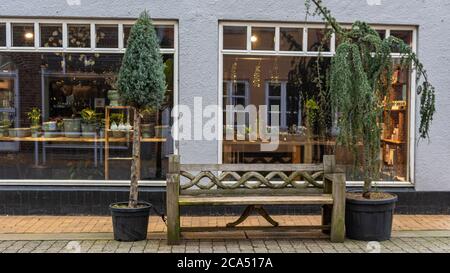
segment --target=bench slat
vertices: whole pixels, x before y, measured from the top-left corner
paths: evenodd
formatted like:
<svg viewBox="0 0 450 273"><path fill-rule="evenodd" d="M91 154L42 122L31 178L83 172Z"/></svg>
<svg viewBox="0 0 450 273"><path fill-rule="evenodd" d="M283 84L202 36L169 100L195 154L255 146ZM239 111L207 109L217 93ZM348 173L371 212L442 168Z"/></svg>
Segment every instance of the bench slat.
<svg viewBox="0 0 450 273"><path fill-rule="evenodd" d="M325 166L322 164L180 164L180 170L188 172L193 171L212 171L210 172L219 171L256 171L254 172L263 171L283 171L281 172L302 171L308 172L323 171Z"/></svg>
<svg viewBox="0 0 450 273"><path fill-rule="evenodd" d="M324 194L320 195L292 196L222 196L179 196L179 205L183 206L198 205L282 205L286 204L293 205L303 205L326 204L333 204L333 199L331 194Z"/></svg>

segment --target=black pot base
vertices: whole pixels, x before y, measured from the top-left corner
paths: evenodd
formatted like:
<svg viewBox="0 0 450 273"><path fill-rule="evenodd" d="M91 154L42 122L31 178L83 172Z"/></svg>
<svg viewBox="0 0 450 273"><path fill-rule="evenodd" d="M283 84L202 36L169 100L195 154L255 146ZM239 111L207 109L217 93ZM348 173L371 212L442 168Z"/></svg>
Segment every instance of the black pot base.
<svg viewBox="0 0 450 273"><path fill-rule="evenodd" d="M119 202L119 203L110 204L110 208L112 216L114 239L115 241L131 242L145 240L147 239L147 231L149 220L150 209L153 208L151 204L144 202L139 202L140 207L136 208L116 207L119 205L128 205L128 202Z"/></svg>
<svg viewBox="0 0 450 273"><path fill-rule="evenodd" d="M358 200L347 198L346 203L346 218L345 222L346 226L346 236L350 239L365 241L383 241L391 239L392 224L395 205L398 199L397 195L393 195L393 198L384 200Z"/></svg>

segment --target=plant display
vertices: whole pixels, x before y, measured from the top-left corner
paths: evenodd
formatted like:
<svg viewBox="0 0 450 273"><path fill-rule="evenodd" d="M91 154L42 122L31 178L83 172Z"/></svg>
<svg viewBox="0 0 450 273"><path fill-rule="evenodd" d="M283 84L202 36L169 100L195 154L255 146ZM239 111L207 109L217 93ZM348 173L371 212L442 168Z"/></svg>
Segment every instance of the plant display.
<svg viewBox="0 0 450 273"><path fill-rule="evenodd" d="M409 45L397 38L392 36L382 39L377 32L366 23L358 21L354 23L351 28L343 28L332 15L329 9L325 7L322 0L305 0L308 15L320 15L326 23L327 32L323 40L328 39L333 31L340 42L336 49L336 54L332 59L329 75L325 75L322 71L318 70L318 83L325 77L329 77L329 94L332 104L332 111L338 113L337 125L339 129L338 142L352 151L355 158L355 162L362 171L364 178L364 185L363 196L371 199L371 192L372 182L378 178L380 173L380 145L381 125L383 121L383 109L390 103L388 94L393 73L393 66L392 53L399 52L401 57L400 65L404 68L411 68L416 71L417 91L420 103L420 123L418 131L420 138L428 138L431 125L435 111L435 89L429 81L427 71ZM363 150L363 157L358 160L358 150L361 146Z"/></svg>
<svg viewBox="0 0 450 273"><path fill-rule="evenodd" d="M148 13L145 10L133 26L131 30L127 48L118 77L118 87L121 97L128 104L135 108L134 115L133 154L132 158L130 194L128 207L135 208L138 204L138 182L140 178L140 127L142 112L145 108L159 109L164 100L164 96L166 88L163 59L159 51L158 39L153 25Z"/></svg>
<svg viewBox="0 0 450 273"><path fill-rule="evenodd" d="M41 110L40 109L35 107L36 108L32 108L31 111L26 113L28 118L29 119L32 126L35 127L40 125L41 114Z"/></svg>
<svg viewBox="0 0 450 273"><path fill-rule="evenodd" d="M97 123L97 113L93 110L89 108L86 108L81 111L81 117L84 123L90 124L94 124Z"/></svg>

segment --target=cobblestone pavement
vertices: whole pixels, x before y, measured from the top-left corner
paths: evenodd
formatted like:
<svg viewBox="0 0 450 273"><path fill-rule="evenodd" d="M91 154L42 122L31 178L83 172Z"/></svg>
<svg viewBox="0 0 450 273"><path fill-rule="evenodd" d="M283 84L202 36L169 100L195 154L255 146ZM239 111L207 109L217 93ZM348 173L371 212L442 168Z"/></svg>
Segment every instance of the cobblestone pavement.
<svg viewBox="0 0 450 273"><path fill-rule="evenodd" d="M75 253L79 252L86 253L186 253L371 253L375 252L388 253L450 253L450 237L446 238L431 238L395 238L381 243L371 242L372 243L348 240L344 243L331 243L327 240L306 239L298 240L289 240L285 239L279 240L188 240L177 246L167 246L165 240L150 240L131 243L121 242L110 240L61 241L0 241L0 253Z"/></svg>
<svg viewBox="0 0 450 273"><path fill-rule="evenodd" d="M99 233L112 232L111 216L105 216L101 217L95 216L0 216L0 234L66 233ZM393 230L395 231L442 230L450 230L450 215L394 215ZM223 226L230 222L236 221L237 216L190 216L181 218L182 226ZM321 220L321 216L311 215L275 215L272 217L282 225L319 225ZM152 233L165 233L166 227L159 217L150 217L148 232ZM242 225L246 226L250 225L255 226L267 226L268 224L262 217L254 216L250 216Z"/></svg>

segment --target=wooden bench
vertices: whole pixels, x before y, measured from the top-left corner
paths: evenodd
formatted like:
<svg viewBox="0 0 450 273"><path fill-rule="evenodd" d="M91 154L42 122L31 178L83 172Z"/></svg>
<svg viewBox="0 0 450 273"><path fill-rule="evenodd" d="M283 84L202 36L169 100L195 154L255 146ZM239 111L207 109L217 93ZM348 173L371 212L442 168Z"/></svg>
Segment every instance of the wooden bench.
<svg viewBox="0 0 450 273"><path fill-rule="evenodd" d="M220 230L220 227L180 227L180 206L216 206L243 205L247 207L241 217L221 229L228 230L271 229L292 230L306 228L299 226L280 226L264 209L263 205L322 205L322 225L306 227L320 229L325 233L329 233L332 242L343 242L345 237L345 174L336 169L334 156L324 156L324 164L180 164L180 157L172 154L169 158L169 170L167 176L167 187L166 191L167 213L168 244L179 244L182 232L205 231ZM253 210L257 212L275 227L236 227L250 215Z"/></svg>

